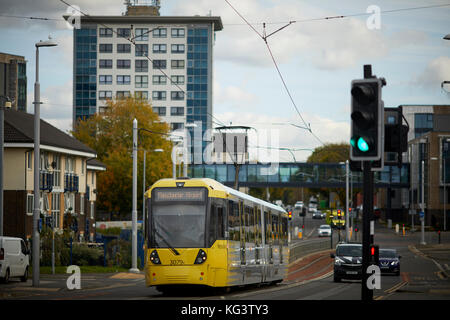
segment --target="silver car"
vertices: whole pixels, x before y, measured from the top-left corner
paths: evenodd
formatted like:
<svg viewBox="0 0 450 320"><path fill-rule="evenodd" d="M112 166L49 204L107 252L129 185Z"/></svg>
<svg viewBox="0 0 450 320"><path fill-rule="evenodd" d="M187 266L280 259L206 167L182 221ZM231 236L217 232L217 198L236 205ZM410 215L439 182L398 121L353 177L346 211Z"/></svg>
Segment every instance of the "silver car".
<svg viewBox="0 0 450 320"><path fill-rule="evenodd" d="M331 236L331 229L330 225L321 225L318 230L318 236L321 237L327 237Z"/></svg>

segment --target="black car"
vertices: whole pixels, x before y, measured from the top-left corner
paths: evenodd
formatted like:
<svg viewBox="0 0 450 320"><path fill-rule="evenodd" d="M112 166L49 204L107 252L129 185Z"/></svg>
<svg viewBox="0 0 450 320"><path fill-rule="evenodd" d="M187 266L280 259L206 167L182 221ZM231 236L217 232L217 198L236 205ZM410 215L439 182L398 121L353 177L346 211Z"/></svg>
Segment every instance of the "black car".
<svg viewBox="0 0 450 320"><path fill-rule="evenodd" d="M397 255L397 253L395 249L380 249L379 252L379 266L382 274L383 273L394 273L395 275L399 275L400 273L400 260L401 256Z"/></svg>
<svg viewBox="0 0 450 320"><path fill-rule="evenodd" d="M334 281L338 282L342 279L362 279L362 245L357 243L339 243L336 248L336 254L331 254L331 257L335 259L334 266Z"/></svg>

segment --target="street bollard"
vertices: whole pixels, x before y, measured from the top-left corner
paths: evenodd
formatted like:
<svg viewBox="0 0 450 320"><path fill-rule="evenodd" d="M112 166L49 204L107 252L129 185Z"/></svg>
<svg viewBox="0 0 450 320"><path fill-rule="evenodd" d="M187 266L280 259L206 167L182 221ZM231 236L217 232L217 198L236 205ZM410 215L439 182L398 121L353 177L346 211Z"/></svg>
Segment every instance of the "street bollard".
<svg viewBox="0 0 450 320"><path fill-rule="evenodd" d="M396 224L395 229L397 231L395 231L397 235L399 232L399 224Z"/></svg>

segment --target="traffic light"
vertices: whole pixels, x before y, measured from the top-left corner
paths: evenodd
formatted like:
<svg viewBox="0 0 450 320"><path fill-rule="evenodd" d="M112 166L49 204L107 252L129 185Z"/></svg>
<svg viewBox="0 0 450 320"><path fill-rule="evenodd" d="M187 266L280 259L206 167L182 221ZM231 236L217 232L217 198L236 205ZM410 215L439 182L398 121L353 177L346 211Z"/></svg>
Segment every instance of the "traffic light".
<svg viewBox="0 0 450 320"><path fill-rule="evenodd" d="M383 103L381 97L381 90L383 83L382 79L374 78L366 78L368 79L353 80L351 84L351 117L352 121L351 128L351 137L350 141L351 147L350 156L351 160L369 161L370 160L379 160L384 152L384 146L382 142L382 137L384 128Z"/></svg>
<svg viewBox="0 0 450 320"><path fill-rule="evenodd" d="M373 264L378 266L379 264L379 246L377 245L371 244L370 247L370 258L371 264Z"/></svg>
<svg viewBox="0 0 450 320"><path fill-rule="evenodd" d="M290 221L292 218L292 211L288 211L288 217Z"/></svg>
<svg viewBox="0 0 450 320"><path fill-rule="evenodd" d="M341 210L339 210L341 209L337 210L337 215L338 219L341 219Z"/></svg>

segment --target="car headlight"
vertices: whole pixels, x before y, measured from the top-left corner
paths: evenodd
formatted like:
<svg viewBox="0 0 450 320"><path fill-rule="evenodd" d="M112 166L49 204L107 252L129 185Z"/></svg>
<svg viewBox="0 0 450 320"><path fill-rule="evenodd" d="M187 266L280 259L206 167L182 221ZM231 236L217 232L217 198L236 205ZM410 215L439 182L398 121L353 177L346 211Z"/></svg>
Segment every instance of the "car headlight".
<svg viewBox="0 0 450 320"><path fill-rule="evenodd" d="M343 262L344 264L344 261L338 257L336 257L335 260L335 265L340 266Z"/></svg>
<svg viewBox="0 0 450 320"><path fill-rule="evenodd" d="M391 264L393 266L398 264L398 261L392 261Z"/></svg>

